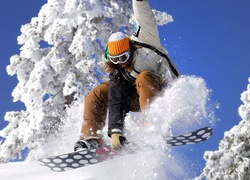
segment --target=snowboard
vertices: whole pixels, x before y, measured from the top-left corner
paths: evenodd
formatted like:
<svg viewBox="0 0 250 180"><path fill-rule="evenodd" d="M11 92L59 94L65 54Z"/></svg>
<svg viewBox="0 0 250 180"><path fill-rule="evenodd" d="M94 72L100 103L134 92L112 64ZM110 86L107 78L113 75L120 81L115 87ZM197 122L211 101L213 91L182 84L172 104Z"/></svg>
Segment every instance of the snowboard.
<svg viewBox="0 0 250 180"><path fill-rule="evenodd" d="M51 157L38 160L39 164L47 167L56 172L60 172L69 170L81 167L98 163L111 159L117 156L121 156L123 155L136 153L139 149L143 149L132 142L125 146L122 151L118 151L112 150L111 145L105 145L99 148L87 150L83 150L79 151ZM212 134L214 130L210 127L206 127L181 135L170 137L164 137L166 144L170 146L178 146L198 143L207 140ZM153 149L153 147L146 147Z"/></svg>

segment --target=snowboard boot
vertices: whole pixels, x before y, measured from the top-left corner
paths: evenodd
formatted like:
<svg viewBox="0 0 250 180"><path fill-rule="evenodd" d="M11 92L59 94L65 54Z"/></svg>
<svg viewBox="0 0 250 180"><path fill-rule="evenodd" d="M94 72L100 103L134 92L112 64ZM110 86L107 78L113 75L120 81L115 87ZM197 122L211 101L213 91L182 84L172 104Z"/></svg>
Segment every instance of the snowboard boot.
<svg viewBox="0 0 250 180"><path fill-rule="evenodd" d="M90 149L97 148L101 146L100 142L99 141L101 140L95 139L89 139L87 140L79 140L75 143L74 147L74 151L77 151Z"/></svg>

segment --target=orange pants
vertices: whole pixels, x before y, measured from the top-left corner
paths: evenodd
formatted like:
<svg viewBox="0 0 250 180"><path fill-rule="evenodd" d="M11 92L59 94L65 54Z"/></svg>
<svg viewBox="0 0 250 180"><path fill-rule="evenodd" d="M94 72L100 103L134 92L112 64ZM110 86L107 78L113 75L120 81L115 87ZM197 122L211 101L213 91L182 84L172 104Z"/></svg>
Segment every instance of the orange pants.
<svg viewBox="0 0 250 180"><path fill-rule="evenodd" d="M98 139L102 137L102 135L98 134L98 130L102 130L104 126L107 112L108 102L108 82L101 84L96 87L89 93L85 96L84 113L83 117L84 121L82 125L80 139L87 139L94 138ZM135 82L135 87L132 94L130 106L130 111L136 112L141 110L141 111L145 110L147 106L160 91L161 89L161 85L162 81L160 77L156 74L146 71L142 71L138 76Z"/></svg>

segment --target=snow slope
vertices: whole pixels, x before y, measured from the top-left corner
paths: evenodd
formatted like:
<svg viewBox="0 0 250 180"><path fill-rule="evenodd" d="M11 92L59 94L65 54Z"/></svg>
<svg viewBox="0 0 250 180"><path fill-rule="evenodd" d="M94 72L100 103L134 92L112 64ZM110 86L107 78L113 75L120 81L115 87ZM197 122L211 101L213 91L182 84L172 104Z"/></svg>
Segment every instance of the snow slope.
<svg viewBox="0 0 250 180"><path fill-rule="evenodd" d="M19 162L4 164L1 165L0 172L0 178L3 179L13 180L20 179L27 180L35 178L36 179L58 179L56 178L65 179L80 179L84 180L97 179L99 180L104 179L110 179L108 180L117 179L121 180L134 179L165 179L169 177L163 169L157 169L152 160L152 152L146 152L135 155L129 155L125 157L120 157L109 161L94 165L68 171L64 172L55 172L51 171L46 167L40 166L36 161L30 162ZM174 166L175 162L170 158L166 158L171 161L169 161L169 165ZM177 168L174 169L173 172L178 170L180 172L181 169L176 166ZM147 159L151 159L151 164L146 163ZM171 167L166 167L172 169ZM181 176L182 174L178 174Z"/></svg>
<svg viewBox="0 0 250 180"><path fill-rule="evenodd" d="M145 164L145 158L152 158L152 152L146 152L148 153L143 153L138 156L131 155L124 157L119 157L119 158L98 164L68 171L64 172L55 172L51 171L46 167L41 166L36 162L17 162L5 164L2 164L0 170L0 179L17 180L15 179L24 180L34 179L40 180L49 179L47 180L53 179L72 180L76 179L87 180L101 180L106 179L113 180L117 179L121 180L134 179L134 180L143 179L147 180L150 179L171 179L171 174L167 175L166 171L164 169L160 169L156 170L151 164ZM180 177L184 175L179 167L173 168L175 162L168 157L169 162L169 166L171 164L172 167L165 167L171 169L172 173L180 172L177 177ZM155 169L153 171L149 169Z"/></svg>
<svg viewBox="0 0 250 180"><path fill-rule="evenodd" d="M137 140L144 143L154 145L156 149L154 151L140 152L135 154L117 158L113 160L94 165L68 171L64 172L52 172L46 167L41 166L34 160L36 159L53 155L65 153L71 151L79 130L79 119L82 116L77 107L73 107L70 109L72 116L68 121L62 139L55 139L49 140L42 150L33 151L29 158L24 162L15 162L0 165L0 179L23 179L27 180L35 178L38 179L52 179L56 178L65 179L80 179L87 180L94 179L98 180L105 179L146 179L191 179L198 175L193 163L188 157L188 152L178 152L176 148L171 148L164 146L161 135L166 134L178 134L185 133L203 126L210 125L213 120L213 111L209 108L212 102L209 102L210 90L207 89L205 81L201 78L190 76L184 76L174 83L172 87L168 89L158 98L153 102L146 115L143 116L139 113L130 113L126 119L126 135L129 140ZM150 126L142 126L142 117L145 118ZM105 136L104 138L108 144L109 138ZM77 118L78 123L74 123ZM106 134L106 128L103 133ZM200 143L195 147L199 147Z"/></svg>

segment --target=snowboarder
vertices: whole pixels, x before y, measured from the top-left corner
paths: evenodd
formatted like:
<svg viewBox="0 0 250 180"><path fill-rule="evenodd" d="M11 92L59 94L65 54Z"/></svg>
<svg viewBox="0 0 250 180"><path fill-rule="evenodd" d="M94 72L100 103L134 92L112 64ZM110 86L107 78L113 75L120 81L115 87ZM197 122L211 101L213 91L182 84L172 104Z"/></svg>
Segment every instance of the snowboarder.
<svg viewBox="0 0 250 180"><path fill-rule="evenodd" d="M109 109L108 134L111 138L111 147L116 150L121 149L126 141L126 139L123 133L125 115L130 111L145 111L149 104L161 91L164 87L168 86L171 82L179 76L178 71L172 62L168 57L160 42L156 20L150 6L146 0L132 0L135 19L136 23L137 23L135 32L129 37L121 32L112 33L108 41L105 56L107 60L105 68L109 73L109 81L99 85L92 90L85 98L83 121L80 138L75 144L74 149L76 151L85 148L89 149L98 147L101 143L102 135L100 132L104 126L107 112Z"/></svg>

